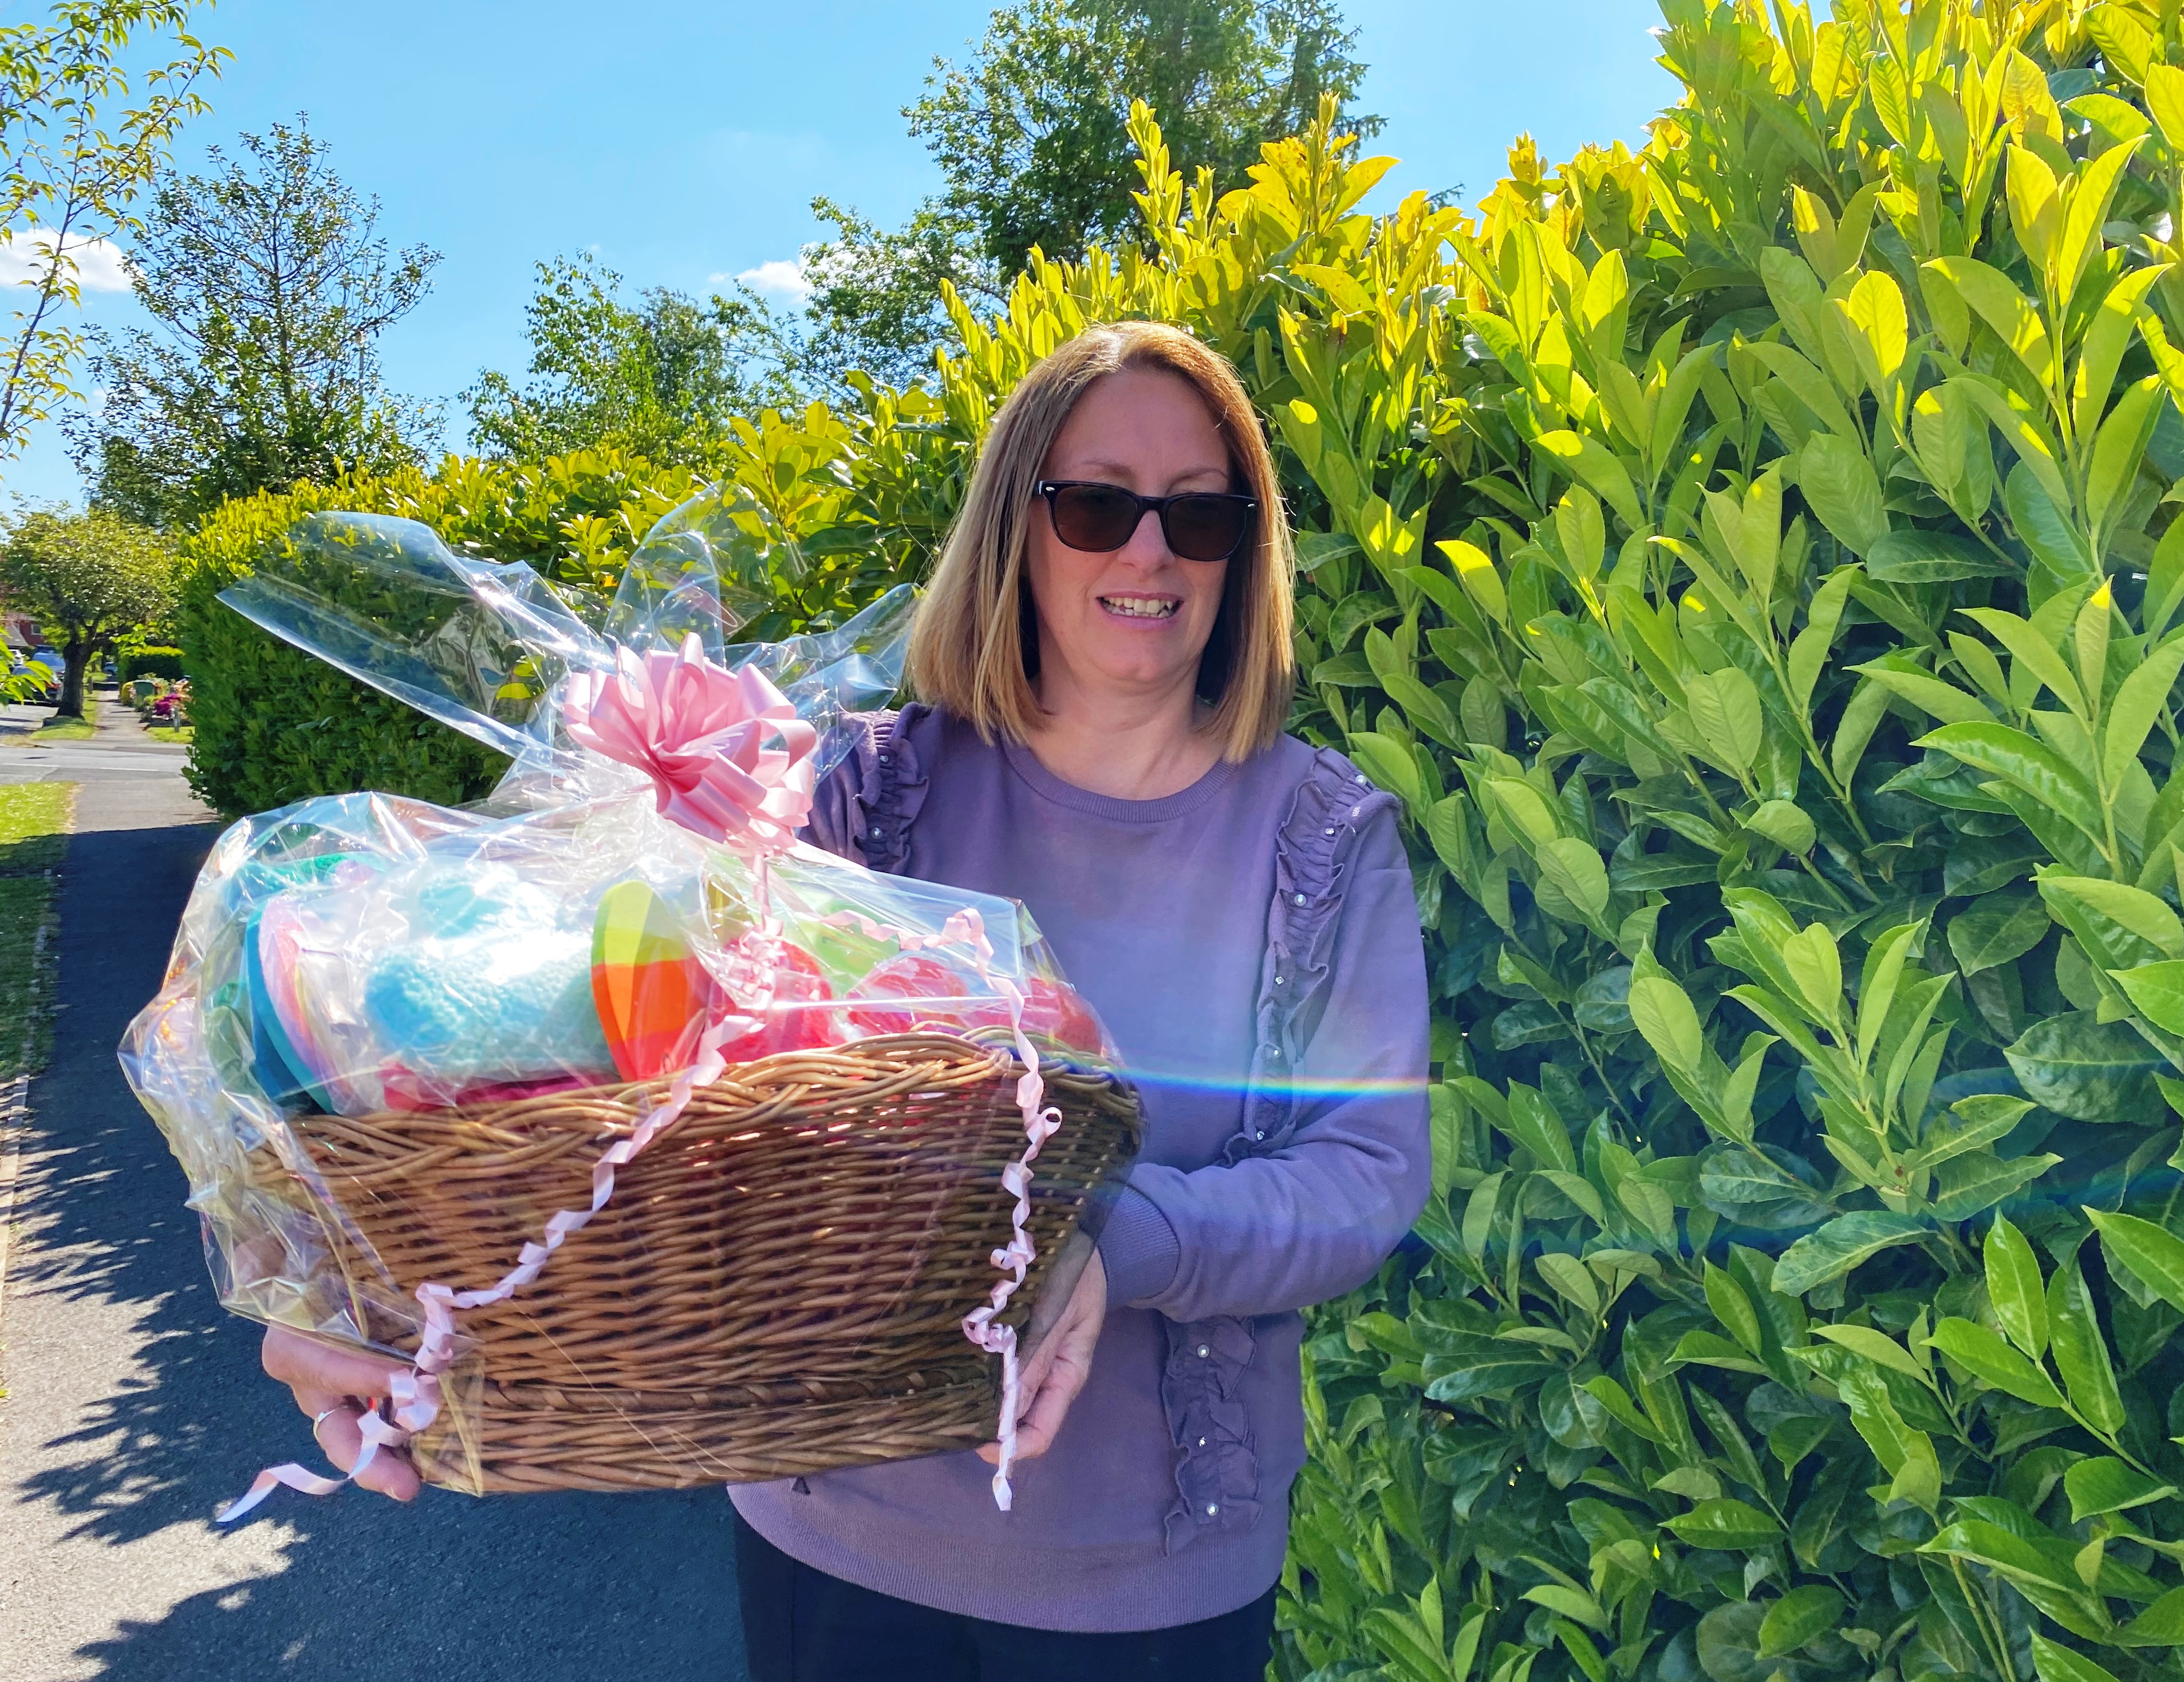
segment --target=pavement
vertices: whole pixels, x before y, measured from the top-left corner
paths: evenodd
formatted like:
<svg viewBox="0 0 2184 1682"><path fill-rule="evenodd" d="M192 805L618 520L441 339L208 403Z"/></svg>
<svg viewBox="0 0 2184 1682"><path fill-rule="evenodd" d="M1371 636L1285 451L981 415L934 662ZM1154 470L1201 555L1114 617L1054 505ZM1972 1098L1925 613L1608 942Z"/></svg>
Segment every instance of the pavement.
<svg viewBox="0 0 2184 1682"><path fill-rule="evenodd" d="M0 1325L0 1682L198 1682L242 1677L349 1682L359 1675L471 1682L744 1681L729 1505L720 1489L644 1495L548 1495L479 1501L432 1489L407 1507L351 1488L319 1501L281 1490L231 1531L210 1519L269 1461L318 1462L306 1419L257 1367L258 1328L224 1313L213 1298L181 1173L120 1075L114 1051L129 1018L158 987L176 922L216 826L181 780L185 750L151 742L125 709L106 701L94 739L33 749L7 741L38 721L0 715L0 782L48 778L81 785L60 894L59 1008L53 1063L31 1086Z"/></svg>

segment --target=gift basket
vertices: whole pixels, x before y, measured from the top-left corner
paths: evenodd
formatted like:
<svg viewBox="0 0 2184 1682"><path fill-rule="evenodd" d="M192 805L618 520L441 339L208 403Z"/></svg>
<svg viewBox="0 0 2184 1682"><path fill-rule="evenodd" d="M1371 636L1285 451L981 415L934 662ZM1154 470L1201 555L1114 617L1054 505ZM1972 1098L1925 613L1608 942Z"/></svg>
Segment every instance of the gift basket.
<svg viewBox="0 0 2184 1682"><path fill-rule="evenodd" d="M769 1479L1000 1441L995 1498L1006 1507L1019 1361L1074 1284L1100 1205L1137 1149L1138 1110L1095 1015L1068 986L1026 911L1011 900L873 872L797 841L817 779L848 750L843 712L879 704L897 687L911 600L897 589L835 631L773 643L727 643L767 598L733 570L726 507L709 494L666 517L638 550L610 604L567 601L527 568L458 556L421 524L385 517L320 514L289 534L282 557L221 597L265 628L509 755L511 766L489 800L459 810L373 793L311 798L233 825L216 842L188 903L163 989L128 1030L122 1065L187 1172L221 1301L234 1312L389 1356L390 1392L363 1421L367 1452L403 1445L426 1481L471 1492L658 1488ZM286 1466L258 1481L318 1490L335 1482Z"/></svg>

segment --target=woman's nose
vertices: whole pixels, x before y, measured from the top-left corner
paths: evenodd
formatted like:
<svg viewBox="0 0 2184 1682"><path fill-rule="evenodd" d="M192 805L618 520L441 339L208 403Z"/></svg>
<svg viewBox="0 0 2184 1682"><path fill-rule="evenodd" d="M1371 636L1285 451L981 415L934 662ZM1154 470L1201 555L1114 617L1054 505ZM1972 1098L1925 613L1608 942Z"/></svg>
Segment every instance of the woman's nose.
<svg viewBox="0 0 2184 1682"><path fill-rule="evenodd" d="M1160 515L1156 510L1146 510L1143 513L1129 540L1122 551L1124 559L1148 565L1164 565L1171 557Z"/></svg>

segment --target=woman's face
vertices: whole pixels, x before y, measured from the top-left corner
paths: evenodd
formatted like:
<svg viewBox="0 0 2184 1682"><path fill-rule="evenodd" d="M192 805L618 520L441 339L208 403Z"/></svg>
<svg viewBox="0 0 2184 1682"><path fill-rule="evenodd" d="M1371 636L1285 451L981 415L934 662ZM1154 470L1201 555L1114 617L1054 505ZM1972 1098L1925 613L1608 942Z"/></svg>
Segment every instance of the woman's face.
<svg viewBox="0 0 2184 1682"><path fill-rule="evenodd" d="M1146 511L1124 548L1107 554L1072 550L1056 537L1046 499L1034 497L1027 560L1039 628L1042 698L1051 700L1050 679L1108 693L1158 693L1195 683L1198 666L1221 605L1228 563L1181 560L1169 552L1158 515ZM1080 397L1050 452L1041 478L1108 482L1149 497L1231 488L1230 459L1210 411L1193 385L1165 370L1131 368L1103 376Z"/></svg>

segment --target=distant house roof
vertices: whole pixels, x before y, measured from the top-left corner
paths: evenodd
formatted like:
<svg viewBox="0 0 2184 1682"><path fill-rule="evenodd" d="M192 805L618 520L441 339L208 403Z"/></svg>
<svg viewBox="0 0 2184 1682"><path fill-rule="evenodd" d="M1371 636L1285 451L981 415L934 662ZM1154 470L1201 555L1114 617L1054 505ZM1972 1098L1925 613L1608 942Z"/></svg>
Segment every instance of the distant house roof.
<svg viewBox="0 0 2184 1682"><path fill-rule="evenodd" d="M5 640L8 646L23 649L33 648L40 645L36 621L33 616L24 613L9 611L0 613L0 626L4 626Z"/></svg>

